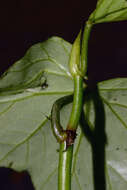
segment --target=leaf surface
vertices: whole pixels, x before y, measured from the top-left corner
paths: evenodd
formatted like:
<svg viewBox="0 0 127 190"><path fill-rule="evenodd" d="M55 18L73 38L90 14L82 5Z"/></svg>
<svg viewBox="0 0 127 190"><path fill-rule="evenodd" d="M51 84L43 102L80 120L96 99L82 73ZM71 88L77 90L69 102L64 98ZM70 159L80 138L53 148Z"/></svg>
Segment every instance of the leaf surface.
<svg viewBox="0 0 127 190"><path fill-rule="evenodd" d="M52 133L50 121L46 116L50 116L51 108L54 101L62 96L73 93L73 82L68 69L68 63L71 45L60 38L54 37L45 42L32 46L21 60L15 63L3 76L0 81L0 162L0 166L10 167L18 171L26 170L30 173L34 186L36 190L42 190L57 189L57 176L58 158L59 154L57 150L59 146L55 138ZM103 187L101 183L106 181L106 186L105 190L109 190L113 189L117 190L121 189L125 190L127 187L127 122L127 97L127 78L121 78L100 82L98 85L93 91L87 90L86 92L85 99L84 114L85 118L78 129L74 153L72 172L72 190L83 189L94 190L94 187L98 188L97 183ZM71 109L71 104L64 107L61 112L61 121L63 126L66 126ZM97 175L99 170L100 177ZM98 178L101 181L98 183Z"/></svg>
<svg viewBox="0 0 127 190"><path fill-rule="evenodd" d="M60 38L54 37L46 41L47 42L40 43L31 47L23 58L15 63L2 77L0 81L0 165L8 167L12 164L12 168L19 171L26 170L29 171L36 189L41 189L56 173L58 152L57 151L58 145L52 133L50 122L46 116L50 116L51 108L54 101L62 96L73 93L73 82L70 74L68 70L68 63L71 46L72 45Z"/></svg>
<svg viewBox="0 0 127 190"><path fill-rule="evenodd" d="M90 16L89 20L92 20L92 22L97 23L109 22L120 21L127 20L127 1L125 0L98 0L96 8L92 14Z"/></svg>

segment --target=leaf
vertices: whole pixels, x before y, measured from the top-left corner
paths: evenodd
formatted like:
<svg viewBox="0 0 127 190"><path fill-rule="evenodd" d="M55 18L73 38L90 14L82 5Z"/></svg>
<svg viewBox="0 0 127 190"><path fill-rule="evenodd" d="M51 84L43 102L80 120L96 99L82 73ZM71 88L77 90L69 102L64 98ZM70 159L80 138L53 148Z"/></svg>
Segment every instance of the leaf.
<svg viewBox="0 0 127 190"><path fill-rule="evenodd" d="M47 42L40 43L31 47L23 58L15 63L2 77L0 81L0 165L8 168L11 162L12 168L19 171L26 170L31 174L32 180L36 189L40 189L53 174L56 174L58 152L57 154L58 143L52 134L50 122L46 116L50 116L51 108L55 100L62 96L73 93L73 82L70 74L68 70L68 62L71 46L72 45L60 38L54 37L46 41Z"/></svg>
<svg viewBox="0 0 127 190"><path fill-rule="evenodd" d="M45 42L35 45L28 50L26 54L21 60L17 62L5 73L0 81L0 144L0 166L10 167L18 171L26 170L30 173L34 186L36 190L42 190L57 189L57 176L58 158L59 154L57 150L59 145L52 133L50 122L46 116L50 116L50 113L53 102L60 97L73 92L73 83L68 68L68 62L71 45L60 38L54 37ZM98 189L110 190L110 189L121 190L125 190L127 187L127 136L126 125L127 121L126 117L127 113L127 105L126 100L127 90L126 86L127 82L126 78L120 78L106 81L99 83L97 87L91 91L88 89L85 93L85 100L84 115L82 113L81 124L82 131L79 127L74 151L74 155L72 171L72 189L75 190L87 189L91 190ZM66 126L71 108L71 104L62 108L61 117L62 125ZM106 189L104 186L106 176ZM85 115L85 119L82 117Z"/></svg>
<svg viewBox="0 0 127 190"><path fill-rule="evenodd" d="M127 0L98 0L96 8L92 14L90 15L89 20L90 20L94 23L96 24L97 23L112 22L116 21L120 21L127 20Z"/></svg>
<svg viewBox="0 0 127 190"><path fill-rule="evenodd" d="M90 190L97 189L102 189L109 190L114 189L119 190L123 190L127 188L127 130L127 100L127 88L126 86L127 82L127 78L119 78L100 82L98 85L93 91L88 93L87 98L87 102L85 106L85 111L86 121L82 127L84 133L86 138L82 137L82 142L80 142L80 147L77 154L77 167L75 171L81 188L82 189L85 187ZM92 176L94 176L94 184L93 181Z"/></svg>

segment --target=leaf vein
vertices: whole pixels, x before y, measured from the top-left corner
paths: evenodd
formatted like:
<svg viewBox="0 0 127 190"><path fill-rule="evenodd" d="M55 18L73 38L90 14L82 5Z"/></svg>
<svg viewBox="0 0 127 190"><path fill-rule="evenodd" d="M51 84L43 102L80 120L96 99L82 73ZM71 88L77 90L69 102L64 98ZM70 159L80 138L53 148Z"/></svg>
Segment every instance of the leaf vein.
<svg viewBox="0 0 127 190"><path fill-rule="evenodd" d="M47 177L46 179L41 186L40 190L42 190L43 187L44 189L44 187L48 182L52 176L56 173L57 169L56 167Z"/></svg>
<svg viewBox="0 0 127 190"><path fill-rule="evenodd" d="M115 105L122 107L127 108L127 105L125 105L118 103L114 102L110 102L110 104Z"/></svg>
<svg viewBox="0 0 127 190"><path fill-rule="evenodd" d="M96 24L97 22L96 21L102 20L103 19L114 14L115 13L121 12L125 10L127 10L127 7L123 8L121 8L119 9L106 14L103 16L96 19L95 19Z"/></svg>
<svg viewBox="0 0 127 190"><path fill-rule="evenodd" d="M109 164L107 165L114 170L116 174L117 173L120 177L121 178L126 182L127 182L127 180L125 180L125 178L113 167Z"/></svg>
<svg viewBox="0 0 127 190"><path fill-rule="evenodd" d="M75 177L77 184L78 185L80 190L82 190L78 177L75 172Z"/></svg>
<svg viewBox="0 0 127 190"><path fill-rule="evenodd" d="M67 95L74 93L71 91L65 91L67 92L63 91L59 92L57 91L51 92L53 91L48 92L40 91L42 92L38 91L40 92L36 91L32 91L29 89L28 89L25 91L30 93L25 95L27 96L23 97L14 98L16 97L14 97L9 100L9 98L4 100L5 99L1 100L0 99L0 103L4 103L11 102L12 101L17 102L22 100L31 98L35 96L48 95L64 95L62 96Z"/></svg>
<svg viewBox="0 0 127 190"><path fill-rule="evenodd" d="M4 109L1 113L0 111L0 116L9 111L11 109L9 108L13 108L12 107L15 103L16 102L12 102L6 109L5 107L5 111Z"/></svg>
<svg viewBox="0 0 127 190"><path fill-rule="evenodd" d="M72 176L75 172L75 170L77 161L77 157L79 150L82 139L83 135L83 133L81 132L77 146L73 157L74 161L73 160L73 165Z"/></svg>
<svg viewBox="0 0 127 190"><path fill-rule="evenodd" d="M110 109L112 112L116 117L123 125L126 129L127 127L126 123L122 120L122 119L116 112L112 107L110 104L111 103L106 102L108 101L106 100L102 97L103 100Z"/></svg>
<svg viewBox="0 0 127 190"><path fill-rule="evenodd" d="M57 63L57 61L52 57L51 57L44 47L41 46L42 49L46 52L47 52L47 55L50 61L59 67L62 71L68 75L69 72L68 72L62 64Z"/></svg>
<svg viewBox="0 0 127 190"><path fill-rule="evenodd" d="M127 90L127 88L118 88L112 89L114 88L109 88L103 89L105 88L100 88L100 91L116 91L123 90Z"/></svg>
<svg viewBox="0 0 127 190"><path fill-rule="evenodd" d="M33 136L42 126L46 123L48 119L45 119L32 133L26 138L24 139L15 146L3 156L0 160L1 163L4 159L6 159L7 156L16 150L16 148L17 148L21 145L23 144Z"/></svg>
<svg viewBox="0 0 127 190"><path fill-rule="evenodd" d="M65 51L68 56L70 56L70 53L63 43L63 39L61 39L60 42L61 45Z"/></svg>

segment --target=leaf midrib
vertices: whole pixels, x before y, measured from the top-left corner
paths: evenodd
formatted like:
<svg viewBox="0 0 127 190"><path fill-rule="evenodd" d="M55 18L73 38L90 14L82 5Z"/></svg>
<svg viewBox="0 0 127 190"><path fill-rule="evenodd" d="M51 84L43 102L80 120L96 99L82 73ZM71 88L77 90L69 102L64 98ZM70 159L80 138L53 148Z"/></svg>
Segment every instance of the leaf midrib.
<svg viewBox="0 0 127 190"><path fill-rule="evenodd" d="M111 12L104 15L104 16L96 18L94 21L96 23L101 20L105 19L105 18L110 16L114 14L115 13L121 12L125 10L127 10L127 7L123 8L122 8ZM96 13L95 12L95 14L96 14Z"/></svg>

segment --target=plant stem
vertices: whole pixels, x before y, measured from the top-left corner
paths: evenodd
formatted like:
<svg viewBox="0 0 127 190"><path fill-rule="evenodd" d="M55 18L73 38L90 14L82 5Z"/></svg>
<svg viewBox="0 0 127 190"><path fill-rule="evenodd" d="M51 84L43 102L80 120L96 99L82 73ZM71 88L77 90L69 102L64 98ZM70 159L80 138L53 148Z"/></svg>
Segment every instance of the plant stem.
<svg viewBox="0 0 127 190"><path fill-rule="evenodd" d="M66 140L67 136L67 135L66 131L62 128L62 126L60 122L60 111L63 106L72 102L73 98L73 95L67 95L69 96L65 96L55 101L52 107L51 114L51 124L53 132L54 135L59 143L61 143Z"/></svg>
<svg viewBox="0 0 127 190"><path fill-rule="evenodd" d="M81 76L74 76L74 95L73 102L72 111L71 113L69 122L67 128L69 130L76 130L79 122L81 112L82 106L83 89L83 80Z"/></svg>
<svg viewBox="0 0 127 190"><path fill-rule="evenodd" d="M92 27L92 23L89 22L91 21L87 21L84 29L82 40L81 56L81 73L82 71L84 78L87 74L88 64L88 43L90 35L90 34Z"/></svg>
<svg viewBox="0 0 127 190"><path fill-rule="evenodd" d="M80 40L81 32L80 32L75 41L72 47L72 49L70 59L70 70L74 80L74 93L72 109L69 121L67 126L67 130L70 131L72 131L76 133L76 129L77 129L81 113L82 109L83 97L83 79L86 75L87 73L88 61L87 63L88 46L88 42L90 33L92 26L93 25L88 22L87 21L83 36L81 54L81 58L80 55ZM58 190L71 190L71 172L73 153L74 140L72 137L72 144L71 144L67 146L67 140L61 143L60 146L59 160L58 177ZM80 57L81 59L81 65L80 62Z"/></svg>
<svg viewBox="0 0 127 190"><path fill-rule="evenodd" d="M58 178L58 190L71 190L71 171L72 163L73 149L73 145L69 147L68 148L66 151L66 143L64 140L64 142L60 144L59 160Z"/></svg>
<svg viewBox="0 0 127 190"><path fill-rule="evenodd" d="M64 141L64 142L60 144L59 162L58 175L58 190L71 190L71 169L72 165L73 151L73 145L67 147L66 141ZM76 131L79 121L80 117L80 114L82 109L82 105L83 89L83 81L82 77L78 76L75 76L74 79L74 96L72 110L69 122L67 128L67 130L72 130Z"/></svg>

